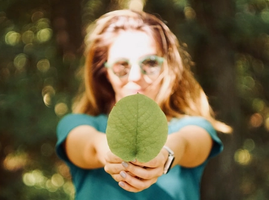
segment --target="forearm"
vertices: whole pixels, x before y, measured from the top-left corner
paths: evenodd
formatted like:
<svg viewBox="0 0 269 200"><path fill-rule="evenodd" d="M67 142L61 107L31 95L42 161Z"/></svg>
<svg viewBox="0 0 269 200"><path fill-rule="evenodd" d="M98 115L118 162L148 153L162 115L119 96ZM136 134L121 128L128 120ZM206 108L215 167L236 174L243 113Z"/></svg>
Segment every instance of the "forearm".
<svg viewBox="0 0 269 200"><path fill-rule="evenodd" d="M72 162L76 165L82 168L91 169L103 167L105 163L105 156L107 152L109 149L107 144L106 135L89 126L79 126L72 130L69 134L65 142L65 147L66 153L71 162Z"/></svg>
<svg viewBox="0 0 269 200"><path fill-rule="evenodd" d="M174 151L175 155L175 160L173 164L173 166L178 165L176 164L186 167L194 167L199 165L205 161L209 154L211 150L213 143L213 142L209 134L203 129L197 126L187 126L177 132L173 133L169 135L167 140L166 145Z"/></svg>
<svg viewBox="0 0 269 200"><path fill-rule="evenodd" d="M173 150L175 157L175 159L173 163L172 167L178 164L178 165L182 165L182 159L186 150L187 143L185 139L178 133L173 133L168 136L167 141L165 145L169 147L169 148Z"/></svg>

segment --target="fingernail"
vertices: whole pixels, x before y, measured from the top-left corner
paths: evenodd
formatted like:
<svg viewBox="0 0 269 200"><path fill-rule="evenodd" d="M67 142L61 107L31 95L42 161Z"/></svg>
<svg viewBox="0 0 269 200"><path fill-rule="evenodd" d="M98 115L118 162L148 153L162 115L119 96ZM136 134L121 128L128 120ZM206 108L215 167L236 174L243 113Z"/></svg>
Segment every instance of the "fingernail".
<svg viewBox="0 0 269 200"><path fill-rule="evenodd" d="M123 171L121 171L120 174L122 178L126 178L126 173Z"/></svg>
<svg viewBox="0 0 269 200"><path fill-rule="evenodd" d="M123 182L119 182L119 185L122 187L126 186L125 185L125 183Z"/></svg>
<svg viewBox="0 0 269 200"><path fill-rule="evenodd" d="M122 162L122 164L126 169L128 167L128 163L124 162Z"/></svg>

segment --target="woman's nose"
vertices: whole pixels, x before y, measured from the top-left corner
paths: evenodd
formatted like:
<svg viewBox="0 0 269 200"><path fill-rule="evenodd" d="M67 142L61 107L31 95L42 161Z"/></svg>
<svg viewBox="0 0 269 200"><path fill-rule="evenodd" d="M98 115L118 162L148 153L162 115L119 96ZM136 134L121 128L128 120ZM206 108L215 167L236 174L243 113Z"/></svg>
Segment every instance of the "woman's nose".
<svg viewBox="0 0 269 200"><path fill-rule="evenodd" d="M140 80L142 76L140 66L137 64L133 64L131 67L128 78L129 81L138 81Z"/></svg>

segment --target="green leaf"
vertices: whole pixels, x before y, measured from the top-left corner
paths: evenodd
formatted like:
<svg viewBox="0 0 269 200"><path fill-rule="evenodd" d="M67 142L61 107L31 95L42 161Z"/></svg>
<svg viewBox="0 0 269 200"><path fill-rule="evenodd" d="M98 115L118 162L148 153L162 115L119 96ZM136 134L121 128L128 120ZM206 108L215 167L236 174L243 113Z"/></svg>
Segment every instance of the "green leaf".
<svg viewBox="0 0 269 200"><path fill-rule="evenodd" d="M136 159L140 162L147 162L151 160L156 157L162 148L166 141L168 132L168 125L166 117L156 102L148 97L139 93L134 95L126 96L116 103L109 115L107 128L106 131L108 143L110 150L116 155L122 159L126 161L131 161Z"/></svg>

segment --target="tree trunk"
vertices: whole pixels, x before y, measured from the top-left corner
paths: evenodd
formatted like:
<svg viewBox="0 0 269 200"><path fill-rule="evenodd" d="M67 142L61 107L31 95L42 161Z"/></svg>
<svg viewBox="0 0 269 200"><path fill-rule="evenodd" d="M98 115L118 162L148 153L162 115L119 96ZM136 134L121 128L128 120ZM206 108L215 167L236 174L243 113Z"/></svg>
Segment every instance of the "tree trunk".
<svg viewBox="0 0 269 200"><path fill-rule="evenodd" d="M234 160L234 154L240 144L240 117L239 102L237 97L236 74L234 52L229 37L229 31L232 27L232 21L234 13L234 5L233 1L229 0L214 1L214 0L205 1L199 0L190 0L192 6L196 12L196 17L201 28L205 32L203 39L196 48L193 57L195 62L198 65L196 69L199 76L199 80L201 84L208 96L211 104L216 113L217 118L227 123L233 127L234 131L232 135L227 135L221 134L220 136L224 144L224 151L222 154L210 161L205 171L202 182L201 199L206 200L215 200L240 199L240 175L238 172L237 166Z"/></svg>
<svg viewBox="0 0 269 200"><path fill-rule="evenodd" d="M82 34L82 9L81 5L82 0L75 0L77 1L69 0L55 0L51 2L51 13L52 11L51 20L53 25L54 33L56 37L56 40L58 44L58 50L60 50L60 54L67 55L74 55L81 54L81 47L83 39Z"/></svg>

